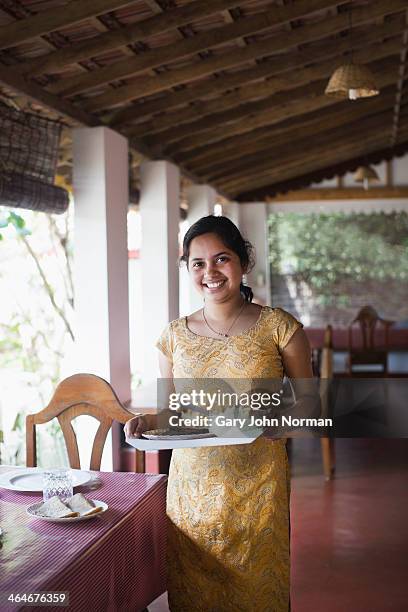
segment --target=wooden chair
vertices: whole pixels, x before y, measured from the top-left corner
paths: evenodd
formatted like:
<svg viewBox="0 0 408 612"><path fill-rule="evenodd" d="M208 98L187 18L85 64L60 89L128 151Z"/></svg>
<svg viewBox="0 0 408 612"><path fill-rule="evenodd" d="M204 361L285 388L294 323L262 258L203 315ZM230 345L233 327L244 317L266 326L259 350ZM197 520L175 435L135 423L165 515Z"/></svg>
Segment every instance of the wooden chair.
<svg viewBox="0 0 408 612"><path fill-rule="evenodd" d="M74 469L81 469L78 446L75 432L72 426L72 421L76 416L87 415L96 418L100 423L94 439L91 455L90 464L90 470L100 470L103 450L107 435L114 421L124 424L128 420L134 415L126 410L121 403L110 384L100 377L90 374L75 374L62 381L58 386L48 406L36 414L26 415L26 463L28 467L35 467L37 463L36 442L36 426L49 422L56 416L63 433L70 465ZM136 462L136 471L144 471L144 453L140 453L139 461Z"/></svg>
<svg viewBox="0 0 408 612"><path fill-rule="evenodd" d="M325 330L323 346L320 359L320 391L322 411L322 418L330 417L329 412L329 382L333 375L333 333L332 326L328 325ZM335 439L324 437L321 440L321 448L323 465L323 469L326 480L330 480L334 476L335 468Z"/></svg>
<svg viewBox="0 0 408 612"><path fill-rule="evenodd" d="M347 368L349 375L358 376L376 375L387 376L388 372L387 358L388 354L388 349L389 329L393 325L393 321L383 320L372 306L365 306L359 312L357 316L348 327L348 353ZM376 340L376 333L381 334L381 328L383 333L383 344L379 345L378 339ZM358 346L356 346L356 334L359 338ZM379 366L380 370L373 370L373 366ZM358 369L354 370L357 365Z"/></svg>

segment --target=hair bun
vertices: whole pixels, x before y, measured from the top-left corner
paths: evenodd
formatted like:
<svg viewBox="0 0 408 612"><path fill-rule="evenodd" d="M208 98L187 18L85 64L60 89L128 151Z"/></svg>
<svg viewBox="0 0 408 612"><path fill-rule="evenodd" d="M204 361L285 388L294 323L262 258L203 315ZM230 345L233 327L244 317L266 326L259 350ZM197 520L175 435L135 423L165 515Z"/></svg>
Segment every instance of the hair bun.
<svg viewBox="0 0 408 612"><path fill-rule="evenodd" d="M241 281L240 287L240 291L246 302L252 302L254 295L252 289L248 286L244 285Z"/></svg>

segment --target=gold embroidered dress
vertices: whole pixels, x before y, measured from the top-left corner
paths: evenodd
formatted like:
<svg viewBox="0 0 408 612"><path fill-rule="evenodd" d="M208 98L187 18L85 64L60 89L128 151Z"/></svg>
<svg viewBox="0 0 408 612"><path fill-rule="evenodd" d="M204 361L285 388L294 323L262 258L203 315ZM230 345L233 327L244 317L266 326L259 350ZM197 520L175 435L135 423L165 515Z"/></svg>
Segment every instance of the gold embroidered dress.
<svg viewBox="0 0 408 612"><path fill-rule="evenodd" d="M289 482L285 441L259 438L251 444L188 449L178 449L173 452L168 484L167 511L169 518L168 553L168 584L169 604L171 612L288 612L290 563L289 554ZM288 313L280 309L264 306L261 311L257 322L244 333L224 339L206 338L190 331L185 317L170 322L156 345L173 362L173 378L283 378L283 368L280 352L301 324Z"/></svg>

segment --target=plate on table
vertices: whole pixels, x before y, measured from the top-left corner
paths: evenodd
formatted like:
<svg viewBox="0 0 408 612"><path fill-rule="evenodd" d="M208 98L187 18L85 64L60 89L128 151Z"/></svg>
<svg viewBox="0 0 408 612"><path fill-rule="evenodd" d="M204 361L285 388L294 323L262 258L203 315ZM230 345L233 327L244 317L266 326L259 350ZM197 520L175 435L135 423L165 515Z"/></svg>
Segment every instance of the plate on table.
<svg viewBox="0 0 408 612"><path fill-rule="evenodd" d="M159 429L147 431L142 434L142 438L149 440L165 441L174 440L192 440L216 437L205 429L183 428L179 427L176 429Z"/></svg>
<svg viewBox="0 0 408 612"><path fill-rule="evenodd" d="M49 470L38 468L24 468L7 472L4 474L0 475L0 488L5 488L11 490L25 492L42 492L43 488L43 473ZM87 483L92 480L92 476L89 472L75 469L71 470L73 484L73 488Z"/></svg>
<svg viewBox="0 0 408 612"><path fill-rule="evenodd" d="M47 517L37 513L38 509L43 505L43 502L36 503L31 505L26 508L26 512L30 517L49 522L68 523L76 522L93 518L102 515L108 509L108 505L104 502L99 500L88 500L96 507L102 507L101 511L94 513L95 514L82 515L75 517L57 518L51 517Z"/></svg>

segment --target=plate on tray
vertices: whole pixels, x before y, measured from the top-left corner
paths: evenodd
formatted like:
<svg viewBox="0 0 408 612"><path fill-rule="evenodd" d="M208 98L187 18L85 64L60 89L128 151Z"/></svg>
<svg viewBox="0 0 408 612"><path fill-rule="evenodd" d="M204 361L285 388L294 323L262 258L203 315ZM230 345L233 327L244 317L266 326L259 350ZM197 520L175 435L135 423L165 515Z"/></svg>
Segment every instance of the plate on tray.
<svg viewBox="0 0 408 612"><path fill-rule="evenodd" d="M43 488L43 473L49 470L38 468L25 468L23 469L13 470L0 476L0 488L24 492L42 492ZM71 471L73 484L73 488L87 483L92 480L92 476L89 472L80 470L72 469Z"/></svg>
<svg viewBox="0 0 408 612"><path fill-rule="evenodd" d="M165 441L178 440L191 440L216 437L205 429L199 429L178 427L177 429L159 429L147 431L142 434L142 438L149 440Z"/></svg>
<svg viewBox="0 0 408 612"><path fill-rule="evenodd" d="M81 515L76 517L56 518L52 517L48 517L35 513L43 504L43 502L36 503L31 505L26 508L26 512L30 517L49 522L68 523L91 519L95 517L99 516L104 513L108 509L108 505L104 502L99 500L88 500L96 507L102 507L101 511L86 515Z"/></svg>

